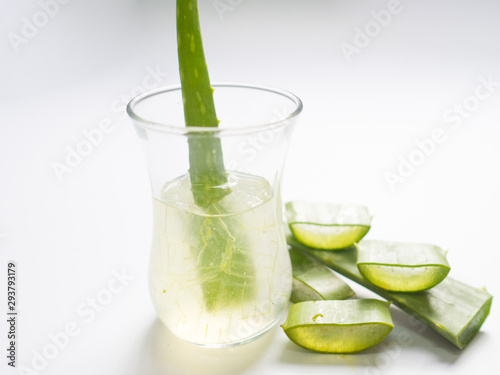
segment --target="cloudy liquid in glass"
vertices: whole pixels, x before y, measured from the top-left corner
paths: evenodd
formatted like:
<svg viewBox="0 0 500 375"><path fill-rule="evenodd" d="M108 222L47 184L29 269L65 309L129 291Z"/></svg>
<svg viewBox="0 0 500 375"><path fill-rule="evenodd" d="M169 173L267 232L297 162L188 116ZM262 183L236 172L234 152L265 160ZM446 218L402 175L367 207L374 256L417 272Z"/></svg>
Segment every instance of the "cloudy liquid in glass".
<svg viewBox="0 0 500 375"><path fill-rule="evenodd" d="M286 307L290 294L292 278L291 267L282 225L281 203L273 192L269 183L263 178L232 172L227 180L232 191L220 201L203 210L195 205L188 174L166 184L162 190L160 199L154 199L154 226L152 250L150 261L150 290L154 306L162 322L177 336L196 344L210 346L224 346L248 341L264 332L277 322Z"/></svg>

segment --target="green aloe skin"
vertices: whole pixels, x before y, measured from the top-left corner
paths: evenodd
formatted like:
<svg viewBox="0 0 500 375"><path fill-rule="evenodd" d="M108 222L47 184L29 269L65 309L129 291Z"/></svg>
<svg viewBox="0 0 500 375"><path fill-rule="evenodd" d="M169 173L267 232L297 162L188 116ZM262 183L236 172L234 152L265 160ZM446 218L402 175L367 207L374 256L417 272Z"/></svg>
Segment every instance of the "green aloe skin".
<svg viewBox="0 0 500 375"><path fill-rule="evenodd" d="M182 89L186 126L207 127L217 127L219 122L216 115L212 88L210 82L203 46L199 21L197 0L177 0L177 33L179 66ZM227 176L224 166L223 156L220 139L210 134L205 135L193 135L189 138L190 178L195 202L199 207L206 208L217 202L230 192L227 188L217 188L227 183Z"/></svg>
<svg viewBox="0 0 500 375"><path fill-rule="evenodd" d="M296 303L306 301L329 300L339 300L354 297L355 295L351 288L343 281L330 269L314 259L305 255L299 251L291 248L289 252L291 258L293 274L293 282L292 293L290 298L291 302Z"/></svg>
<svg viewBox="0 0 500 375"><path fill-rule="evenodd" d="M394 326L389 308L390 303L374 299L358 299L354 300L341 300L307 301L294 304L290 307L286 322L281 326L290 340L300 346L313 351L327 353L354 353L364 350L381 342L392 330Z"/></svg>
<svg viewBox="0 0 500 375"><path fill-rule="evenodd" d="M223 198L232 192L227 186L228 178L224 165L221 139L211 134L190 134L188 138L191 188L195 204L204 210L207 216L195 216L189 224L194 231L199 233L199 245L191 248L196 252L197 263L203 280L201 284L206 309L215 312L218 308L235 306L247 300L254 299L256 294L255 271L253 261L246 251L245 231L235 216L215 216L227 211L231 211L230 207L225 207ZM186 126L197 127L217 127L219 123L216 114L213 96L214 91L211 86L204 52L199 21L197 0L177 0L177 33L179 66Z"/></svg>
<svg viewBox="0 0 500 375"><path fill-rule="evenodd" d="M286 239L290 246L316 259L326 266L376 293L426 324L457 347L462 349L472 340L489 314L492 301L492 297L486 290L475 288L448 277L436 286L428 290L416 293L391 292L374 285L362 276L357 267L357 249L355 245L342 250L332 251L327 251L310 248L298 242L289 232Z"/></svg>

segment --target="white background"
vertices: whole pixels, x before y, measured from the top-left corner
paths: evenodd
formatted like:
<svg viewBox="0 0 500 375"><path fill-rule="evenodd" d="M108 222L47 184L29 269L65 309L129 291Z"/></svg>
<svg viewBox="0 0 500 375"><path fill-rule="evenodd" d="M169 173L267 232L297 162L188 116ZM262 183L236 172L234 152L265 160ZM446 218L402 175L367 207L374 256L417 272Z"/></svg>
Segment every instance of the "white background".
<svg viewBox="0 0 500 375"><path fill-rule="evenodd" d="M124 103L147 82L156 86L178 83L174 0L72 0L44 19L38 1L3 1L0 13L0 311L6 311L6 269L8 259L18 263L18 364L32 369L32 360L51 343L49 336L74 323L78 333L50 360L42 371L18 372L6 366L6 313L0 312L1 374L237 374L442 374L499 373L500 316L496 302L482 329L466 350L459 350L430 330L412 321L397 309L392 310L396 327L384 343L357 355L325 355L310 353L289 342L279 326L256 342L231 350L206 350L180 342L169 334L156 319L146 288L151 222L150 194L145 163L130 121L121 112ZM500 222L500 86L485 100L472 99L481 78L500 81L500 2L493 0L471 1L401 0L399 10L384 27L373 26L373 12L387 9L388 1L276 0L220 0L232 10L218 13L212 0L199 0L207 59L212 80L250 82L288 89L303 98L305 108L291 146L284 179L283 200L298 198L367 204L375 217L369 238L430 242L449 250L450 275L477 287L487 286L489 293L500 296L497 235ZM64 163L69 149L86 139L83 131L97 129L101 121L111 121L111 131L73 169L57 177L53 163ZM124 272L133 277L93 319L77 310L107 287L115 274ZM426 157L418 159L416 141L429 138L436 127L445 130L447 138ZM402 158L408 160L412 152L420 164L391 190L386 178L388 172L396 173ZM375 28L369 44L347 59L341 43L353 44L356 33L369 25ZM473 108L455 129L442 116L465 100ZM24 19L41 24L16 49L10 41L13 33L22 38ZM360 297L372 296L361 288L353 286ZM410 332L410 342L400 340L402 332Z"/></svg>

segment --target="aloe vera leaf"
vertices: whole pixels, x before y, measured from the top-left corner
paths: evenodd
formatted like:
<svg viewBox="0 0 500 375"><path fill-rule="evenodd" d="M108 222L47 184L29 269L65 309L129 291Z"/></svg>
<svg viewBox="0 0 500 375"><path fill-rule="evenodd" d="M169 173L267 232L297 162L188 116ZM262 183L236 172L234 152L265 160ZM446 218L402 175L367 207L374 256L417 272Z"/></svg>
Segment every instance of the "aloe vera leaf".
<svg viewBox="0 0 500 375"><path fill-rule="evenodd" d="M291 230L298 241L308 246L320 249L331 250L339 249L347 247L360 240L367 234L371 226L371 218L366 207L352 204L341 204L310 202L297 200L286 203L286 216Z"/></svg>
<svg viewBox="0 0 500 375"><path fill-rule="evenodd" d="M435 245L418 243L402 243L385 241L365 240L357 244L358 251L357 264L359 270L364 277L374 284L387 290L402 292L414 292L432 288L443 280L448 274L450 270L445 251Z"/></svg>
<svg viewBox="0 0 500 375"><path fill-rule="evenodd" d="M372 299L359 299L355 300L315 301L302 302L292 305L289 310L286 322L281 326L291 341L302 347L313 351L331 353L350 353L362 351L379 343L391 332L394 327L389 308L389 302Z"/></svg>
<svg viewBox="0 0 500 375"><path fill-rule="evenodd" d="M203 293L204 302L207 310L216 312L219 307L229 307L238 305L245 301L256 298L257 283L253 261L246 252L254 250L248 249L245 230L236 217L209 217L196 216L191 224L195 228L200 228L200 236L204 239L204 243L200 243L196 253L200 275L204 280L201 285Z"/></svg>
<svg viewBox="0 0 500 375"><path fill-rule="evenodd" d="M354 297L354 293L350 287L331 270L314 259L294 249L290 249L290 256L292 264L293 276L293 282L292 293L290 299L294 303L306 301L323 300L339 300Z"/></svg>
<svg viewBox="0 0 500 375"><path fill-rule="evenodd" d="M435 287L426 291L415 293L391 292L376 286L363 277L357 267L357 250L356 246L333 252L309 248L296 241L290 233L287 233L287 242L293 247L313 257L328 267L363 286L390 301L403 310L421 321L459 348L464 348L476 335L489 313L493 297L484 289L475 288L448 277Z"/></svg>
<svg viewBox="0 0 500 375"><path fill-rule="evenodd" d="M201 284L206 308L210 311L215 311L221 306L230 306L255 297L256 287L254 261L242 250L245 246L244 235L236 219L216 217L220 212L218 203L232 191L227 185L228 179L224 164L221 142L220 138L210 132L209 134L189 134L188 138L191 188L195 204L204 209L209 216L193 220L190 225L198 228L199 234L198 255L200 272L210 271L205 280ZM204 51L199 20L197 0L177 0L177 33L179 66L186 126L197 127L218 127L219 122L216 115L213 92L209 77Z"/></svg>
<svg viewBox="0 0 500 375"><path fill-rule="evenodd" d="M204 51L200 27L197 0L177 0L177 25L178 57L186 126L197 127L218 127L218 123L213 96L213 89L210 82ZM225 170L221 143L220 139L211 133L207 134L190 134L188 138L191 187L195 202L199 207L206 208L222 199L225 195L229 194L231 190L222 186L227 183L227 175Z"/></svg>

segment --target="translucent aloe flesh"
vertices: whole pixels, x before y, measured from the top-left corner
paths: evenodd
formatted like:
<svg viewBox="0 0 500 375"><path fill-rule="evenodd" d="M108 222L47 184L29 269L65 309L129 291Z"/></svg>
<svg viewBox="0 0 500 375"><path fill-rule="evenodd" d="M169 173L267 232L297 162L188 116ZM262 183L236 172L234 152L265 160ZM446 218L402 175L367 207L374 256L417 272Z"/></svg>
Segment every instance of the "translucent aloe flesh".
<svg viewBox="0 0 500 375"><path fill-rule="evenodd" d="M352 289L331 270L314 259L294 249L290 249L290 255L293 272L293 282L292 293L290 299L294 303L306 301L325 300L339 300L349 298L354 296Z"/></svg>
<svg viewBox="0 0 500 375"><path fill-rule="evenodd" d="M232 191L228 186L228 176L225 169L220 138L212 134L191 133L188 137L191 188L195 204L205 211L205 216L196 216L190 224L192 232L198 232L202 250L198 256L200 270L206 269L219 270L201 284L207 309L214 310L217 303L231 305L235 302L255 298L255 283L245 282L255 277L254 261L243 251L246 247L243 229L239 227L239 221L221 217L220 201ZM179 67L183 98L185 122L188 127L217 127L219 122L216 115L213 94L204 53L198 13L198 5L196 0L177 0L177 32ZM230 206L223 210L233 210Z"/></svg>
<svg viewBox="0 0 500 375"><path fill-rule="evenodd" d="M299 201L294 201L286 203L286 210L287 220L291 230L298 241L308 246L320 249L326 249L330 250L339 249L349 246L363 238L369 232L371 225L371 218L366 207L357 205L341 204L334 204Z"/></svg>
<svg viewBox="0 0 500 375"><path fill-rule="evenodd" d="M459 348L464 348L473 338L479 330L489 313L493 297L484 289L475 288L448 277L435 287L426 291L415 293L390 292L377 286L365 279L359 271L357 265L357 248L353 246L343 250L332 252L309 248L296 241L291 234L287 234L287 241L292 247L312 256L331 269L367 288L393 303L400 308L423 322Z"/></svg>
<svg viewBox="0 0 500 375"><path fill-rule="evenodd" d="M362 351L379 343L389 334L394 327L389 308L390 303L373 299L360 299L356 300L330 301L308 301L295 304L290 307L286 322L282 326L283 330L294 343L307 349L319 352L334 353L350 353Z"/></svg>
<svg viewBox="0 0 500 375"><path fill-rule="evenodd" d="M374 284L387 290L402 292L413 292L425 290L433 287L445 279L451 269L446 258L446 253L440 248L432 244L406 243L368 240L357 243L358 253L357 262L358 268L362 275Z"/></svg>

